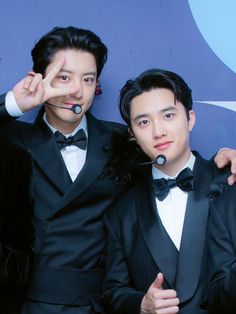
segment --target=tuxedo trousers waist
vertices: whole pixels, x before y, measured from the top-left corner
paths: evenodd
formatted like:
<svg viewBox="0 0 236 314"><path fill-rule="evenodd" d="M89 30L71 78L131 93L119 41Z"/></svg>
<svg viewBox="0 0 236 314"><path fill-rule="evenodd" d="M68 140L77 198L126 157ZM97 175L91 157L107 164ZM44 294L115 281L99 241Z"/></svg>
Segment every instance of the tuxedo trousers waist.
<svg viewBox="0 0 236 314"><path fill-rule="evenodd" d="M104 270L87 270L68 268L58 268L36 265L35 272L31 281L27 298L30 300L38 302L54 304L71 305L89 305L94 297L98 296L101 292L102 283L104 278Z"/></svg>

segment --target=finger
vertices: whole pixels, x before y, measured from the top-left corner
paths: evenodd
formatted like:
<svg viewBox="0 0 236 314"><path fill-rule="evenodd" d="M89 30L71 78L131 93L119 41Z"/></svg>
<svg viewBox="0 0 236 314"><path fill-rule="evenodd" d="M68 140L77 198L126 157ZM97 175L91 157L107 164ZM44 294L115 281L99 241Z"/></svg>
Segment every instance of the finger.
<svg viewBox="0 0 236 314"><path fill-rule="evenodd" d="M164 281L163 276L163 274L162 273L158 273L156 278L154 282L153 281L153 286L158 289L162 289L163 279Z"/></svg>
<svg viewBox="0 0 236 314"><path fill-rule="evenodd" d="M52 81L57 75L61 70L66 60L66 59L67 58L63 57L58 61L53 63L51 68L48 73L44 79L45 82L47 82L51 83Z"/></svg>
<svg viewBox="0 0 236 314"><path fill-rule="evenodd" d="M35 73L34 71L30 71L26 74L33 77L38 73Z"/></svg>
<svg viewBox="0 0 236 314"><path fill-rule="evenodd" d="M68 95L74 94L79 91L78 90L77 88L61 87L59 88L53 88L53 95L50 95L50 98L53 97L63 96Z"/></svg>
<svg viewBox="0 0 236 314"><path fill-rule="evenodd" d="M23 80L23 88L25 89L29 89L29 87L33 79L33 77L29 75Z"/></svg>
<svg viewBox="0 0 236 314"><path fill-rule="evenodd" d="M231 174L228 178L228 184L231 185L235 184L236 180L236 175L235 174Z"/></svg>
<svg viewBox="0 0 236 314"><path fill-rule="evenodd" d="M171 307L164 308L157 310L156 309L156 314L174 314L179 312L179 307L177 306L173 306Z"/></svg>
<svg viewBox="0 0 236 314"><path fill-rule="evenodd" d="M224 148L223 147L217 154L215 158L215 162L219 168L222 168L231 163L231 170L233 174L236 174L236 151L232 149Z"/></svg>
<svg viewBox="0 0 236 314"><path fill-rule="evenodd" d="M36 92L40 82L42 82L42 74L38 73L33 77L33 78L28 88L32 94L33 93Z"/></svg>
<svg viewBox="0 0 236 314"><path fill-rule="evenodd" d="M23 86L25 89L29 89L32 93L33 92L35 91L33 90L36 83L38 85L37 81L42 80L42 76L41 74L37 74L33 75L28 74L28 75L24 80Z"/></svg>
<svg viewBox="0 0 236 314"><path fill-rule="evenodd" d="M231 170L232 174L236 175L236 155L235 157L231 159Z"/></svg>
<svg viewBox="0 0 236 314"><path fill-rule="evenodd" d="M35 105L38 105L43 103L44 92L44 88L42 80L41 80L38 85L37 87L37 91L34 96L34 101Z"/></svg>
<svg viewBox="0 0 236 314"><path fill-rule="evenodd" d="M174 299L169 298L167 299L163 299L162 302L162 306L160 307L165 308L179 305L179 299L177 298L172 298Z"/></svg>
<svg viewBox="0 0 236 314"><path fill-rule="evenodd" d="M228 159L223 152L222 150L221 152L217 154L214 160L218 168L222 168L226 166L227 165L229 161Z"/></svg>
<svg viewBox="0 0 236 314"><path fill-rule="evenodd" d="M162 309L168 310L167 309L171 310L172 308L176 308L177 310L179 303L179 299L177 298L173 298L175 299L169 299L163 300L165 299L160 299L155 302L154 303L154 309L159 311L157 312L160 313ZM175 313L174 311L173 313Z"/></svg>
<svg viewBox="0 0 236 314"><path fill-rule="evenodd" d="M177 296L177 292L173 289L159 289L152 292L153 298L157 300L159 299L166 300L171 299L175 299Z"/></svg>
<svg viewBox="0 0 236 314"><path fill-rule="evenodd" d="M23 88L28 89L32 81L36 74L35 72L31 71L30 70L27 74L27 76L24 80L23 78Z"/></svg>

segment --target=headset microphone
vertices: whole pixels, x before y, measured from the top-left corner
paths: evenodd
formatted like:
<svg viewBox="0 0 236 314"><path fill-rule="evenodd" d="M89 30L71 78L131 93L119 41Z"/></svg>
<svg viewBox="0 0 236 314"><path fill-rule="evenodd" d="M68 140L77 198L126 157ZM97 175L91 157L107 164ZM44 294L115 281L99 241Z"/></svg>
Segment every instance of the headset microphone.
<svg viewBox="0 0 236 314"><path fill-rule="evenodd" d="M54 107L61 109L65 109L70 110L74 113L76 114L80 114L82 111L82 106L79 104L74 104L71 108L57 105L52 104L46 101L45 102L46 104L51 106Z"/></svg>
<svg viewBox="0 0 236 314"><path fill-rule="evenodd" d="M147 162L143 162L135 163L137 165L153 165L151 164L163 165L165 164L167 160L165 156L161 154L159 155L158 155L154 161Z"/></svg>
<svg viewBox="0 0 236 314"><path fill-rule="evenodd" d="M80 114L82 111L82 106L79 104L74 104L72 108L70 109L76 114Z"/></svg>

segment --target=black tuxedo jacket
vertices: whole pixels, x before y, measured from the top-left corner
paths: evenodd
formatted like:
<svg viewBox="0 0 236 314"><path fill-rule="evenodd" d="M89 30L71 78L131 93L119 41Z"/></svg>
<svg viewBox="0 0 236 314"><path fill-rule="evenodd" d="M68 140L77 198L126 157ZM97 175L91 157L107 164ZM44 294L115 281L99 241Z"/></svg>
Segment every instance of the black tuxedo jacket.
<svg viewBox="0 0 236 314"><path fill-rule="evenodd" d="M7 114L4 104L5 96L0 97L0 124L5 125L1 130L0 135L11 142L15 142L29 150L33 157L34 187L34 197L35 201L34 216L36 235L34 247L37 263L34 276L28 294L28 301L24 307L23 313L35 314L60 313L92 313L102 311L99 301L100 290L104 272L104 256L105 232L102 217L104 212L122 192L122 188L109 178L102 176L103 170L105 165L111 157L111 136L114 129L120 126L116 123L101 121L94 118L91 114L87 114L88 130L88 147L85 165L73 184L70 178L60 152L56 146L54 136L42 119L43 112L40 111L34 124L16 121Z"/></svg>
<svg viewBox="0 0 236 314"><path fill-rule="evenodd" d="M33 240L33 231L32 216L33 206L32 199L31 178L32 162L30 154L20 148L5 143L1 141L0 168L0 313L5 314L13 314L20 313L20 303L22 302L23 294L25 288L33 269L34 263L34 257L31 247Z"/></svg>
<svg viewBox="0 0 236 314"><path fill-rule="evenodd" d="M207 197L209 186L214 176L213 164L204 160L197 154L194 169L195 187L193 191L189 192L184 223L180 251L177 250L164 228L158 215L152 189L151 178L151 170L140 183L123 196L105 215L105 222L108 232L107 265L107 273L104 286L103 300L108 313L129 314L140 313L141 300L156 277L158 272L162 272L164 276L164 289L175 289L180 300L180 314L194 314L207 313L207 292L208 284L207 279L208 269L207 264L206 235L208 222L209 202Z"/></svg>
<svg viewBox="0 0 236 314"><path fill-rule="evenodd" d="M227 189L229 190L212 203L210 211L209 228L209 255L210 277L209 301L210 305L210 313L215 314L225 313L230 314L236 313L236 187L234 186Z"/></svg>

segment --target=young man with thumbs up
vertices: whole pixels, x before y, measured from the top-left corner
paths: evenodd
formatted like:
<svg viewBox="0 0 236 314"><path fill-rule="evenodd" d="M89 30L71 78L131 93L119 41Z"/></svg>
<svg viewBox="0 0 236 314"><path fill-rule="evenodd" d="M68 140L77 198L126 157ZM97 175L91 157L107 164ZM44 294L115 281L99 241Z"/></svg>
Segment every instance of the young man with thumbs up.
<svg viewBox="0 0 236 314"><path fill-rule="evenodd" d="M128 314L170 314L179 312L183 314L200 314L207 313L207 297L208 279L206 240L208 219L209 195L209 187L212 181L216 179L216 171L212 162L204 160L197 152L191 152L189 140L189 135L195 123L195 114L192 108L192 102L191 91L183 79L176 74L165 70L152 69L143 73L136 79L127 81L120 94L120 111L139 147L151 161L144 166L144 162L136 162L139 168L143 167L143 173L138 184L120 198L110 211L105 213L105 223L108 231L107 252L107 271L104 287L103 298L107 313ZM163 155L166 162L160 166L155 161L159 155ZM227 184L222 182L223 191ZM216 190L212 190L215 194L220 192Z"/></svg>

